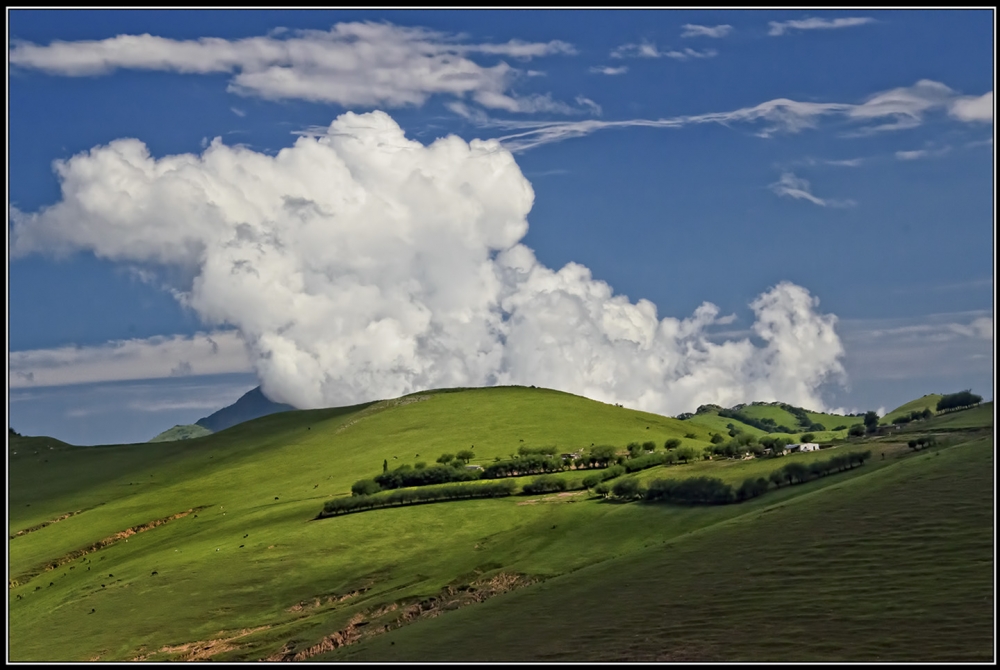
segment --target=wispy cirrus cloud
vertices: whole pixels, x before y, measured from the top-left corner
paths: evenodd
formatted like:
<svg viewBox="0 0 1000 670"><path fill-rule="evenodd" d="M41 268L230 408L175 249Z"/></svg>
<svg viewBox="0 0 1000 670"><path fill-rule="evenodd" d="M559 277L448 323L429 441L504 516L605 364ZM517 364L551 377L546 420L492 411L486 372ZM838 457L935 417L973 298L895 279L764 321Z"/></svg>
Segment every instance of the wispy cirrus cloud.
<svg viewBox="0 0 1000 670"><path fill-rule="evenodd" d="M770 29L768 35L773 36L780 36L794 30L817 30L840 29L874 23L875 19L868 17L847 17L832 19L814 18L779 22L771 21L769 25Z"/></svg>
<svg viewBox="0 0 1000 670"><path fill-rule="evenodd" d="M523 61L544 56L576 54L574 46L563 41L533 42L514 40L499 44L462 42L461 37L418 27L403 27L388 23L356 22L335 24L330 30L272 30L268 35L233 40L205 37L194 40L177 40L149 35L122 35L102 40L60 41L39 45L23 41L15 42L9 52L10 65L62 76L98 76L122 69L167 71L188 74L233 74L227 89L232 93L274 100L297 99L353 106L421 106L433 95L470 98L484 107L512 112L561 111L570 107L534 97L522 98L511 91L521 71L502 61L488 66L473 61L472 56L505 57Z"/></svg>
<svg viewBox="0 0 1000 670"><path fill-rule="evenodd" d="M708 58L715 57L719 53L713 49L707 49L700 52L690 48L685 48L681 50L671 49L660 51L654 43L645 41L637 44L632 43L623 45L617 48L610 53L611 58L660 58L665 57L683 61L694 59Z"/></svg>
<svg viewBox="0 0 1000 670"><path fill-rule="evenodd" d="M550 143L588 135L599 130L632 127L678 128L690 125L716 123L727 126L757 126L757 136L768 138L780 133L791 134L818 127L823 120L836 119L857 126L856 130L843 132L843 136L865 136L917 127L923 123L926 115L936 111L951 110L955 101L967 99L943 84L928 80L921 80L912 86L893 89L875 94L860 103L816 102L803 102L782 98L767 101L754 106L725 112L713 112L656 119L635 119L616 121L587 120L583 121L548 121L491 119L483 112L475 120L483 127L491 127L511 132L498 138L512 152L521 152ZM863 159L858 158L828 163L853 167L861 164ZM964 121L968 119L951 114L953 119ZM967 117L971 123L980 119ZM474 116L466 110L468 119Z"/></svg>
<svg viewBox="0 0 1000 670"><path fill-rule="evenodd" d="M894 155L896 159L904 161L910 161L943 156L951 151L951 146L947 146L937 149L906 150L896 151Z"/></svg>
<svg viewBox="0 0 1000 670"><path fill-rule="evenodd" d="M844 319L840 323L848 354L845 362L854 380L883 379L902 379L935 375L950 376L980 373L985 365L989 369L993 356L993 314L988 311L978 311L933 314L914 317L885 319ZM913 361L920 361L920 366L914 365Z"/></svg>
<svg viewBox="0 0 1000 670"><path fill-rule="evenodd" d="M855 202L851 200L839 200L819 198L812 193L810 183L805 179L801 178L790 172L784 172L777 182L770 184L769 188L776 194L783 197L790 197L794 199L802 199L823 207L837 207L841 208L855 206Z"/></svg>
<svg viewBox="0 0 1000 670"><path fill-rule="evenodd" d="M682 38L699 37L722 38L729 34L733 31L733 27L727 24L712 26L705 26L693 24L685 24L683 27L684 31L681 35Z"/></svg>
<svg viewBox="0 0 1000 670"><path fill-rule="evenodd" d="M177 335L109 342L103 345L82 347L70 346L48 349L14 351L9 354L9 388L20 388L36 386L55 386L99 382L219 374L253 371L244 344L235 331L221 331L212 333L200 333L191 337Z"/></svg>

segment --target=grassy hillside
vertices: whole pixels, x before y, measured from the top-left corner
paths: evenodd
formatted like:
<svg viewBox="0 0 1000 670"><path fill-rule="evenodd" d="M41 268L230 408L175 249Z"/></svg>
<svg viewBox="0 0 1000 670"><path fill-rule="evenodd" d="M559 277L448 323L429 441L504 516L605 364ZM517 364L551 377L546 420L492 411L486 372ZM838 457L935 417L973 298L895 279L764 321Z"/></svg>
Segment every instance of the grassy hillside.
<svg viewBox="0 0 1000 670"><path fill-rule="evenodd" d="M812 412L805 412L812 422L821 424L828 430L822 431L809 431L801 427L795 416L776 404L764 404L760 405L748 405L739 410L743 414L754 419L772 419L777 426L783 426L791 430L787 433L769 433L761 429L734 418L720 416L714 408L693 415L685 422L707 428L712 432L728 437L729 425L732 424L743 432L759 438L769 434L776 437L781 436L785 437L791 442L797 442L804 433L811 432L814 436L814 441L829 442L847 437L847 428L856 423L863 423L863 418ZM846 426L843 430L836 431L831 429Z"/></svg>
<svg viewBox="0 0 1000 670"><path fill-rule="evenodd" d="M889 454L853 471L777 491L745 504L690 508L608 503L577 494L486 499L379 510L314 521L325 500L349 494L351 483L401 463L432 462L442 453L471 448L479 465L516 453L520 446L555 446L561 452L596 445L678 439L706 446L711 430L683 421L629 410L550 390L506 387L433 392L352 407L273 414L196 440L84 448L52 445L52 449L19 449L9 459L9 650L11 660L248 660L314 656L325 647L356 638L367 624L428 616L520 586L557 577L783 503L892 467L906 446L886 440L878 445ZM693 476L714 467L734 482L765 463L709 462L651 469L642 475ZM447 612L442 622L463 612Z"/></svg>
<svg viewBox="0 0 1000 670"><path fill-rule="evenodd" d="M902 432L921 432L941 430L947 431L964 430L979 428L992 428L994 421L994 403L990 401L974 407L945 413L937 415L928 420L909 424L903 427Z"/></svg>
<svg viewBox="0 0 1000 670"><path fill-rule="evenodd" d="M188 425L177 425L161 433L148 442L166 442L203 437L212 434L213 431L195 424Z"/></svg>
<svg viewBox="0 0 1000 670"><path fill-rule="evenodd" d="M316 660L397 661L413 659L444 661L532 661L666 662L771 660L791 662L882 661L990 661L993 657L993 447L991 439L981 440L902 461L781 504L772 504L735 519L657 543L650 547L439 618L427 620L321 656Z"/></svg>
<svg viewBox="0 0 1000 670"><path fill-rule="evenodd" d="M932 412L936 412L936 406L943 396L939 394L929 394L906 403L888 413L879 420L881 424L889 425L896 417L908 415L914 411L922 411L929 408Z"/></svg>

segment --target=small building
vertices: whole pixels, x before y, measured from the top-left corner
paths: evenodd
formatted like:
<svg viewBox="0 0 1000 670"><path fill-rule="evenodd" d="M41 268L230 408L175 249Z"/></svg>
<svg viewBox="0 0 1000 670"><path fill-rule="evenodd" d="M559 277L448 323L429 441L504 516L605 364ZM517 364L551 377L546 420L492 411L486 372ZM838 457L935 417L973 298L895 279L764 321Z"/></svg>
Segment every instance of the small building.
<svg viewBox="0 0 1000 670"><path fill-rule="evenodd" d="M466 465L465 467L466 469L477 470L483 470L483 466L477 465L471 464L473 465Z"/></svg>
<svg viewBox="0 0 1000 670"><path fill-rule="evenodd" d="M816 443L803 443L799 444L789 444L785 446L784 453L795 453L813 451L819 450L819 445Z"/></svg>

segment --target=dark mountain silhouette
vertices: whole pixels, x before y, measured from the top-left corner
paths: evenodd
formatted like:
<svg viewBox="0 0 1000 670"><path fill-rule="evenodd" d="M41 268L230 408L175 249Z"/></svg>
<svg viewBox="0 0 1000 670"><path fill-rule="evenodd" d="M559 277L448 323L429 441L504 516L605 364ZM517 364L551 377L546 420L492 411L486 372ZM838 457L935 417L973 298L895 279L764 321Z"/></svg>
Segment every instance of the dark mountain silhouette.
<svg viewBox="0 0 1000 670"><path fill-rule="evenodd" d="M276 403L266 398L258 386L242 396L233 404L195 422L196 424L213 432L217 432L246 421L275 413L295 410L296 408L286 404Z"/></svg>

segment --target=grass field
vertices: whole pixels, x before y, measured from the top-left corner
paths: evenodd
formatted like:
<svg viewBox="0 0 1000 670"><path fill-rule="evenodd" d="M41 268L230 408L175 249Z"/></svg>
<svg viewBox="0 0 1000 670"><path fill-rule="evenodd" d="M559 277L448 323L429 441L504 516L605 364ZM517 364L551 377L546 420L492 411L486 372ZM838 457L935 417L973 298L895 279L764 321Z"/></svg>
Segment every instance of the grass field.
<svg viewBox="0 0 1000 670"><path fill-rule="evenodd" d="M993 424L994 406L992 400L972 408L940 414L925 422L926 426L922 427L914 424L907 425L904 430L908 429L912 431L929 430L964 430Z"/></svg>
<svg viewBox="0 0 1000 670"><path fill-rule="evenodd" d="M381 661L424 660L449 661L756 661L989 661L993 659L994 595L993 558L993 440L981 440L898 462L780 504L759 507L748 514L680 537L660 539L656 546L469 607L443 617L420 622L316 658L320 660Z"/></svg>
<svg viewBox="0 0 1000 670"><path fill-rule="evenodd" d="M379 510L313 521L326 499L349 494L352 482L381 473L383 463L432 462L442 453L472 447L481 465L516 452L519 446L556 446L560 451L601 444L655 441L697 432L696 444L706 445L710 430L677 420L629 410L554 391L507 387L428 393L353 407L274 414L209 436L174 442L78 448L42 438L11 438L9 462L9 652L11 660L252 660L299 653L345 630L357 631L374 617L391 618L422 602L434 602L430 614L445 606L443 594L458 593L473 599L533 580L552 580L784 502L805 498L890 467L890 459L804 485L780 489L748 504L693 508L608 503L577 494L463 501ZM762 467L751 461L727 466L715 461L653 470L695 474L702 468L722 467L723 476L742 479L744 468ZM462 609L439 617L443 622L463 613ZM877 448L900 448L883 440ZM587 471L563 475L581 479ZM520 592L495 596L499 602Z"/></svg>

